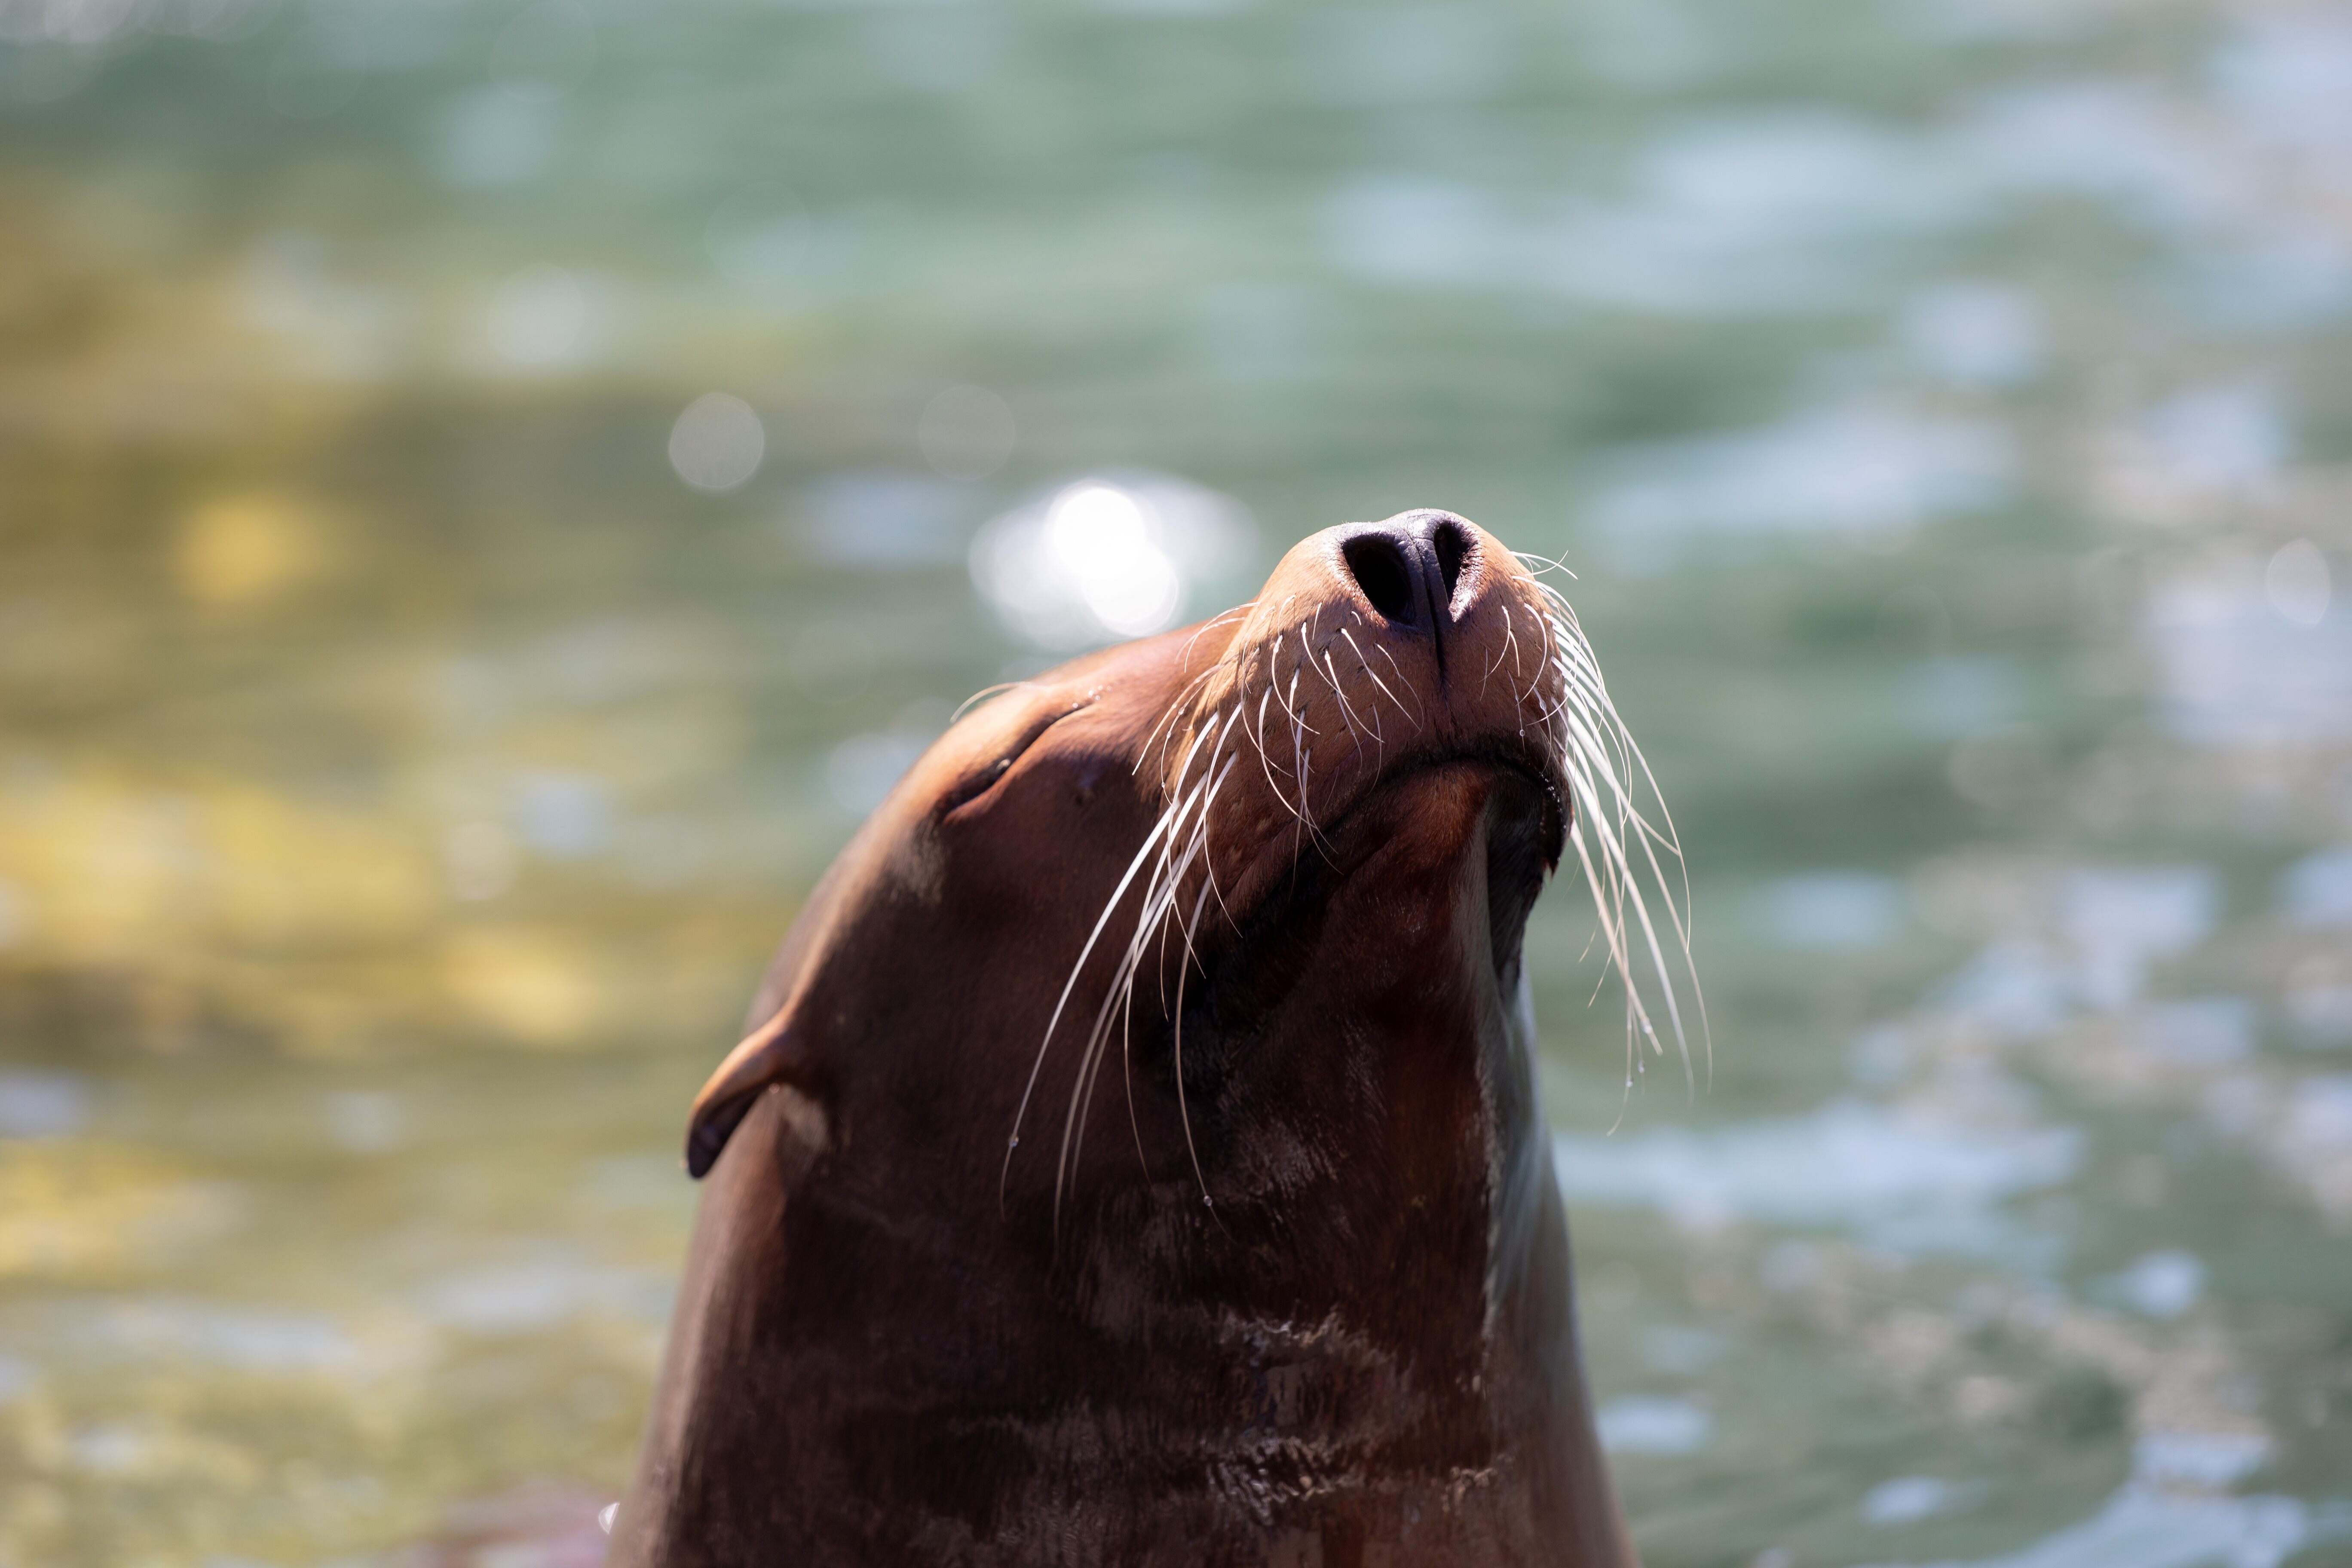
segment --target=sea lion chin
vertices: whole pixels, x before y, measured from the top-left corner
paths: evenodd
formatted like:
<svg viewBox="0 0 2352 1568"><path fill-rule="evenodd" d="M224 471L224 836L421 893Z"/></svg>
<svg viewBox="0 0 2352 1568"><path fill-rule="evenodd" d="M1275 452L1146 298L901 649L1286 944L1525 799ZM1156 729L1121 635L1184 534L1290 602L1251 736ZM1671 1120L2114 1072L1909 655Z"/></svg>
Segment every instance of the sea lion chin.
<svg viewBox="0 0 2352 1568"><path fill-rule="evenodd" d="M1206 623L1091 655L1010 689L951 727L875 812L817 887L763 983L751 1031L697 1098L687 1139L689 1169L709 1177L644 1448L614 1531L614 1564L935 1563L1624 1563L1633 1561L1594 1429L1575 1334L1566 1232L1535 1087L1519 941L1539 887L1570 847L1593 884L1613 957L1663 959L1650 905L1622 902L1649 840L1626 806L1631 753L1573 618L1520 560L1464 518L1419 510L1315 534L1288 553L1254 602Z"/></svg>

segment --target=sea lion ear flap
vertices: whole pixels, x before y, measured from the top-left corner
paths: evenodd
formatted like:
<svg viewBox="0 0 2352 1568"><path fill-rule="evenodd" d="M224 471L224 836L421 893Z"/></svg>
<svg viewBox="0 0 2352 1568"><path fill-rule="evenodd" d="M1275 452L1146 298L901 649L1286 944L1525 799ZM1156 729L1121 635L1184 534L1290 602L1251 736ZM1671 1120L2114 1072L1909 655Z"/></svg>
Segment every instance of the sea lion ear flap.
<svg viewBox="0 0 2352 1568"><path fill-rule="evenodd" d="M698 1180L710 1169L734 1130L771 1084L783 1083L809 1092L814 1089L814 1057L803 1030L795 1026L796 1008L789 1003L766 1024L743 1039L722 1062L698 1094L691 1111L686 1142L687 1165L690 1175Z"/></svg>

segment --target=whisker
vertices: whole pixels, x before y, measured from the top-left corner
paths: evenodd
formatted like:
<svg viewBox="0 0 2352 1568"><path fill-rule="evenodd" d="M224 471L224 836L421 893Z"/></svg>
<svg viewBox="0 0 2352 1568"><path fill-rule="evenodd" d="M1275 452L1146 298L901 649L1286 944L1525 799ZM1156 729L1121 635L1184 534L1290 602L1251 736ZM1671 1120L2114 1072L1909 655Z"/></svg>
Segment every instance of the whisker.
<svg viewBox="0 0 2352 1568"><path fill-rule="evenodd" d="M1377 688L1396 705L1401 715L1412 721L1412 715L1387 685L1370 667L1369 660L1350 632L1344 628L1339 635L1349 642L1351 649L1355 652L1367 677L1372 680Z"/></svg>
<svg viewBox="0 0 2352 1568"><path fill-rule="evenodd" d="M1059 994L1018 1106L1000 1180L1000 1202L1002 1205L1013 1152L1017 1151L1022 1127L1054 1035L1087 962L1128 889L1152 852L1154 845L1171 826L1174 814L1172 806L1163 812L1145 837L1098 917Z"/></svg>
<svg viewBox="0 0 2352 1568"><path fill-rule="evenodd" d="M1401 667L1385 645L1378 645L1380 650L1391 665L1392 672L1396 674L1400 685L1411 691L1411 683L1405 678ZM1423 727L1423 714L1412 715L1417 733ZM1418 710L1419 700L1416 694L1415 702Z"/></svg>
<svg viewBox="0 0 2352 1568"><path fill-rule="evenodd" d="M1029 680L1016 680L998 683L982 689L969 696L953 712L949 722L951 726L972 709L999 695L1033 685Z"/></svg>
<svg viewBox="0 0 2352 1568"><path fill-rule="evenodd" d="M1209 892L1204 886L1196 897L1192 920L1180 924L1169 920L1190 868L1206 852L1208 812L1238 758L1229 758L1214 777L1205 776L1192 798L1199 803L1187 847L1155 886L1139 924L1139 941L1131 944L1129 953L1098 1016L1066 1119L1063 1157L1057 1164L1055 1207L1057 1226L1060 1200L1068 1177L1075 1174L1100 1067L1107 1053L1109 1016L1114 1004L1131 1011L1133 983L1139 966L1140 948L1156 934L1164 938L1172 924L1179 924L1185 952L1179 964L1176 1017L1181 1030L1181 997L1186 973L1198 963L1192 930Z"/></svg>
<svg viewBox="0 0 2352 1568"><path fill-rule="evenodd" d="M1660 1022L1674 1035L1688 1081L1692 1066L1675 968L1666 957L1672 944L1698 1010L1694 1020L1711 1058L1711 1035L1691 952L1688 873L1675 826L1653 772L1621 719L1571 606L1556 590L1538 582L1553 613L1539 619L1559 689L1559 702L1539 714L1538 722L1552 735L1564 776L1569 780L1577 820L1569 837L1595 901L1596 933L1627 996L1628 1089L1641 1067L1637 1040L1663 1054ZM1663 1019L1654 1019L1637 972L1645 973L1657 987ZM1644 786L1664 826L1653 825L1634 797ZM1658 896L1654 902L1635 873L1639 867ZM1679 875L1670 879L1661 855L1673 857Z"/></svg>
<svg viewBox="0 0 2352 1568"><path fill-rule="evenodd" d="M1234 618L1245 616L1258 602L1254 598L1202 623L1187 641L1180 662L1188 662L1193 647L1205 633Z"/></svg>
<svg viewBox="0 0 2352 1568"><path fill-rule="evenodd" d="M1183 814L1181 802L1171 802L1155 821L1104 907L1071 969L1052 1013L1018 1105L1000 1179L1000 1205L1003 1198L1013 1156L1019 1145L1020 1133L1053 1039L1080 975L1111 918L1161 838L1172 835ZM1058 1226L1059 1184L1057 1180L1055 1215ZM1188 771L1191 760L1189 752L1183 767Z"/></svg>

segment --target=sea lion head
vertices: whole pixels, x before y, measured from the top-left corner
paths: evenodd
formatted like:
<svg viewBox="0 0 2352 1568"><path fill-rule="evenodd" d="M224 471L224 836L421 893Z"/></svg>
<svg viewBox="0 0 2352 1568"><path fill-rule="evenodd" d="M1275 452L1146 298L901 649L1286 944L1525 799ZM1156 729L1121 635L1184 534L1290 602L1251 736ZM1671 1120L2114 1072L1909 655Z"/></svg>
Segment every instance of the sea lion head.
<svg viewBox="0 0 2352 1568"><path fill-rule="evenodd" d="M1522 560L1459 515L1423 510L1316 533L1286 555L1253 602L1201 625L1102 651L1010 688L953 725L876 810L810 900L754 1010L761 1021L697 1099L687 1142L693 1173L715 1171L632 1514L656 1542L771 1518L781 1542L930 1521L971 1551L1058 1534L1115 1554L1166 1531L1192 1547L1292 1527L1402 1542L1426 1504L1444 1552L1507 1553L1576 1540L1599 1562L1622 1550L1575 1361L1563 1228L1533 1085L1520 940L1538 889L1571 847L1592 878L1613 955L1628 952L1630 751L1571 613ZM784 1506L753 1484L781 1463L806 1466L812 1501Z"/></svg>

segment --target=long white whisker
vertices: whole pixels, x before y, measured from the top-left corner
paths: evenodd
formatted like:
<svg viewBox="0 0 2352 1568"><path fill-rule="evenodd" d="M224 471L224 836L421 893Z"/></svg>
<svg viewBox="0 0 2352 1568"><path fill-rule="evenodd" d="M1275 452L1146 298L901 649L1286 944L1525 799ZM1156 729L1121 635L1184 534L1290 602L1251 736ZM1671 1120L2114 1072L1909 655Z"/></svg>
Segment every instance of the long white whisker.
<svg viewBox="0 0 2352 1568"><path fill-rule="evenodd" d="M951 726L972 709L998 695L1031 685L1030 681L1018 680L998 683L980 689L970 696L953 711L948 723Z"/></svg>
<svg viewBox="0 0 2352 1568"><path fill-rule="evenodd" d="M1411 691L1411 682L1406 679L1400 666L1385 645L1379 645L1379 649L1391 665L1392 672L1398 676L1399 685ZM1412 716L1417 733L1423 727L1423 713L1417 712ZM1416 695L1415 702L1418 710L1420 700Z"/></svg>
<svg viewBox="0 0 2352 1568"><path fill-rule="evenodd" d="M1079 977L1114 913L1162 837L1172 835L1183 814L1181 803L1165 808L1147 835L1096 921L1058 996L1019 1103L1000 1181L1000 1202L1007 1183L1012 1157L1019 1143L1020 1132L1055 1033ZM1184 767L1189 769L1192 755L1188 752ZM1202 737L1195 736L1194 750L1198 749ZM1203 731L1215 728L1214 719ZM1058 1181L1055 1210L1058 1216Z"/></svg>
<svg viewBox="0 0 2352 1568"><path fill-rule="evenodd" d="M1560 680L1560 700L1538 721L1552 736L1574 799L1576 824L1570 837L1594 898L1598 933L1627 996L1629 1089L1638 1064L1634 1041L1645 1038L1655 1052L1664 1048L1635 973L1638 963L1658 984L1666 1026L1675 1037L1688 1076L1690 1056L1675 973L1666 957L1667 935L1679 951L1681 969L1692 984L1701 1037L1708 1038L1703 996L1691 964L1687 868L1655 777L1619 716L1572 609L1556 590L1538 583L1554 612L1545 628L1550 666ZM1636 783L1646 786L1665 825L1662 830L1644 817L1633 797ZM1633 873L1638 863L1661 895L1656 910ZM1669 879L1660 852L1673 856L1681 875ZM1674 882L1680 881L1681 900L1674 898Z"/></svg>
<svg viewBox="0 0 2352 1568"><path fill-rule="evenodd" d="M1097 919L1057 999L1019 1103L1000 1181L1000 1203L1003 1199L1013 1152L1018 1148L1021 1130L1055 1030L1086 963L1129 886L1152 853L1155 843L1168 831L1173 817L1173 810L1163 812L1148 833Z"/></svg>
<svg viewBox="0 0 2352 1568"><path fill-rule="evenodd" d="M1350 632L1343 628L1340 634L1349 644L1367 677L1372 680L1377 688L1395 704L1401 715L1419 727L1418 722L1397 696L1370 666L1368 658Z"/></svg>
<svg viewBox="0 0 2352 1568"><path fill-rule="evenodd" d="M1133 982L1152 931L1158 928L1174 897L1174 889L1199 847L1196 837L1168 878L1156 878L1139 917L1137 931L1098 1010L1075 1078L1057 1163L1054 1211L1056 1233L1062 1199L1082 1146L1084 1121L1108 1040L1108 1022L1113 1010L1131 996ZM1205 779L1183 803L1186 813L1208 793L1209 785Z"/></svg>

